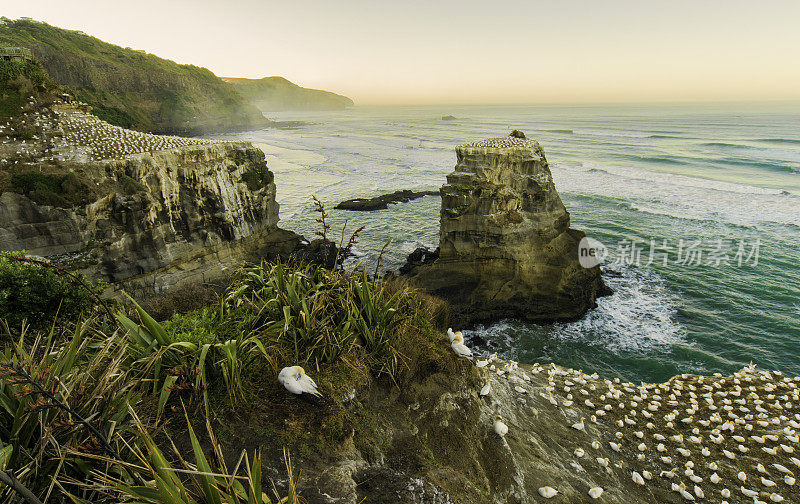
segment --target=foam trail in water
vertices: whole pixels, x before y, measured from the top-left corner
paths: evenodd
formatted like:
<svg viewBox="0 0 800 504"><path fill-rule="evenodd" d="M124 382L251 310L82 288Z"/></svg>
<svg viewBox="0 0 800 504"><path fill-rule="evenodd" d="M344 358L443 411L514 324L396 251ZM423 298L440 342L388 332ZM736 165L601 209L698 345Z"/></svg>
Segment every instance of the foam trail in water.
<svg viewBox="0 0 800 504"><path fill-rule="evenodd" d="M547 327L526 326L518 322L505 320L488 326L480 326L473 330L464 331L467 341L487 341L491 349L496 349L508 358L518 357L520 345L519 338L546 338L561 343L567 342L590 346L598 346L617 354L625 352L644 353L663 350L668 347L685 342L686 332L675 319L676 311L673 297L667 289L663 278L644 268L625 267L620 269L604 271L604 278L615 294L599 299L597 308L588 312L583 318L575 322L557 323Z"/></svg>

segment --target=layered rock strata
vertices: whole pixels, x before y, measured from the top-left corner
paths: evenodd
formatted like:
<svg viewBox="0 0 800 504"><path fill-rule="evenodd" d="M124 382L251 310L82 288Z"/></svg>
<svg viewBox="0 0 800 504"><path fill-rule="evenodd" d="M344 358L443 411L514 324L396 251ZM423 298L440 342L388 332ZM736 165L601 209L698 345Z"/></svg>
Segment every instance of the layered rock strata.
<svg viewBox="0 0 800 504"><path fill-rule="evenodd" d="M493 138L456 147L457 163L441 190L440 236L439 257L433 264L420 266L413 275L413 281L431 293L449 300L459 324L513 317L542 322L577 318L596 305L596 298L607 293L598 267L584 268L579 261L579 244L585 233L570 228L570 217L555 188L545 154L538 142L514 136Z"/></svg>
<svg viewBox="0 0 800 504"><path fill-rule="evenodd" d="M82 268L91 278L158 293L175 284L212 278L246 259L289 254L298 244L299 236L278 228L278 205L275 199L275 188L262 151L247 143L221 143L186 146L152 153L141 153L117 160L69 164L68 169L77 179L93 187L88 204L65 209L36 203L27 195L7 191L0 194L0 250L24 250Z"/></svg>

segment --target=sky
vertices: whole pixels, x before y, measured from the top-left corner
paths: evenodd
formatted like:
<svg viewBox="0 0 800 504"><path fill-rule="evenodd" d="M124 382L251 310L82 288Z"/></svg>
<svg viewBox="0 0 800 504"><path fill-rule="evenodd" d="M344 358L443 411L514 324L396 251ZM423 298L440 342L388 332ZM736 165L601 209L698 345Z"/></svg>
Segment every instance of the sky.
<svg viewBox="0 0 800 504"><path fill-rule="evenodd" d="M479 1L475 0L226 0L97 1L93 0L0 0L0 15L12 18L27 16L60 27L79 30L109 42L146 51L175 61L207 67L219 76L259 78L278 74L303 86L330 90L353 98L357 104L388 104L603 103L709 101L800 101L800 0L546 0Z"/></svg>

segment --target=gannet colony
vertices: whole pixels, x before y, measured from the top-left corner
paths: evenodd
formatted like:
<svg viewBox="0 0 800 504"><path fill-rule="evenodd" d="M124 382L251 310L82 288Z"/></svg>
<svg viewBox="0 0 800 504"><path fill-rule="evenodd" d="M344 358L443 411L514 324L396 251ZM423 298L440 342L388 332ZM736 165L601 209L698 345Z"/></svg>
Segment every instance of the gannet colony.
<svg viewBox="0 0 800 504"><path fill-rule="evenodd" d="M474 390L439 400L458 404L471 395L481 403L478 428L503 449L493 452L496 463L517 474L516 490L506 496L517 502L532 502L541 498L561 502L661 503L690 501L736 504L764 504L797 501L796 471L800 471L800 389L800 377L788 377L777 371L760 370L753 364L729 376L678 375L663 383L632 383L549 364L528 365L499 359L496 354L478 358L464 345L462 333L448 330L447 336L455 356L471 361L472 370L481 379ZM314 383L295 367L283 369L278 379L292 394L317 393L315 386L304 391L299 380ZM455 435L466 431L468 426L454 423L457 415L449 417L447 427ZM463 422L476 418L463 409ZM429 413L441 416L441 403Z"/></svg>
<svg viewBox="0 0 800 504"><path fill-rule="evenodd" d="M491 407L504 422L499 429L496 421L486 426L505 438L512 435L516 427L512 416L505 412L514 406L506 403L509 397L491 398L500 383L517 395L513 400L528 402L532 413L537 416L543 408L553 409L578 436L558 438L564 451L573 455L570 466L587 480L585 494L596 500L603 497L605 484L626 477L636 485L654 492L652 502L663 502L663 492L674 492L681 500L728 503L797 502L796 471L800 471L800 456L795 452L800 446L800 377L788 377L777 371L758 370L753 364L730 376L679 375L664 383L638 385L616 379L612 380L551 364L527 366L511 361L503 361L493 355L475 362L486 382L480 393L492 400ZM554 482L542 481L538 492L545 498L557 497L559 489Z"/></svg>
<svg viewBox="0 0 800 504"><path fill-rule="evenodd" d="M47 108L37 107L35 100L32 96L25 107L26 111L19 115L14 122L9 121L0 125L0 135L5 137L2 143L7 144L15 138L18 144L16 152L23 159L15 159L12 164L25 163L24 158L35 158L36 162L52 162L60 160L76 160L85 162L121 159L127 156L142 153L149 153L191 145L203 145L217 142L203 139L151 134L127 129L110 124L91 114L87 105L79 102L67 102Z"/></svg>

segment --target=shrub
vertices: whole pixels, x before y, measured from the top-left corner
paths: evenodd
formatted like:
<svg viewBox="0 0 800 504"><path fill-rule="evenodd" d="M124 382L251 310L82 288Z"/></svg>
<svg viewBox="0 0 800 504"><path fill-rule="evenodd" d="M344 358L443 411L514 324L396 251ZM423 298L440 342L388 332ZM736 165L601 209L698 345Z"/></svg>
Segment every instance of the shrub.
<svg viewBox="0 0 800 504"><path fill-rule="evenodd" d="M85 181L80 179L76 174L70 173L62 176L37 172L14 173L11 178L11 185L14 190L29 197L33 201L39 204L68 208L88 202L92 197L92 192Z"/></svg>
<svg viewBox="0 0 800 504"><path fill-rule="evenodd" d="M257 191L269 185L274 179L274 175L267 167L266 162L262 165L259 165L244 172L241 177L241 181L247 184L248 189L252 191Z"/></svg>
<svg viewBox="0 0 800 504"><path fill-rule="evenodd" d="M69 320L92 307L92 293L69 277L52 268L22 261L25 257L24 252L0 252L0 320L5 320L10 327L18 327L25 319L33 329L42 329L52 324L57 313L62 320Z"/></svg>

